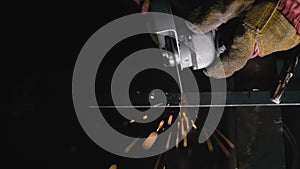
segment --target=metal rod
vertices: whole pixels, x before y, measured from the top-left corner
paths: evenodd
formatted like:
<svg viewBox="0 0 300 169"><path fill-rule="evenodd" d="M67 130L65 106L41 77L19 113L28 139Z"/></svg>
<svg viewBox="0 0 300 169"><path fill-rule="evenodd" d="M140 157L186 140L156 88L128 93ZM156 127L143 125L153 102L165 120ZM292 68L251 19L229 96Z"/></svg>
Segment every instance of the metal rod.
<svg viewBox="0 0 300 169"><path fill-rule="evenodd" d="M127 109L134 108L198 108L196 107L201 108L218 107L253 107L262 106L266 107L275 106L300 106L300 103L284 103L278 104L272 103L268 103L266 104L234 104L216 105L182 105L158 106L150 106L146 105L140 106L123 106L119 105L115 106L89 106L89 108L96 109L100 108L103 109L121 108L129 108Z"/></svg>

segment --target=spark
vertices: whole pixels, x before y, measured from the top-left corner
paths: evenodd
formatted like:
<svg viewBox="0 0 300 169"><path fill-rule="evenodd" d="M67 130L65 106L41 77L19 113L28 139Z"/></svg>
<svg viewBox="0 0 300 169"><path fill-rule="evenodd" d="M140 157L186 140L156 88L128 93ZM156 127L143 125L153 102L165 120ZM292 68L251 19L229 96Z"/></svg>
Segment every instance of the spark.
<svg viewBox="0 0 300 169"><path fill-rule="evenodd" d="M195 115L196 119L198 119L199 121L198 114Z"/></svg>
<svg viewBox="0 0 300 169"><path fill-rule="evenodd" d="M209 137L207 140L207 142L208 148L210 152L213 152L214 150L212 143Z"/></svg>
<svg viewBox="0 0 300 169"><path fill-rule="evenodd" d="M164 148L169 149L171 139L172 133L170 132L168 136L168 141L167 139L166 147Z"/></svg>
<svg viewBox="0 0 300 169"><path fill-rule="evenodd" d="M167 125L168 124L170 126L172 122L173 116L172 114L171 114L168 119Z"/></svg>
<svg viewBox="0 0 300 169"><path fill-rule="evenodd" d="M187 143L188 145L187 140L187 136L185 137L184 138L183 146L186 147L187 147Z"/></svg>
<svg viewBox="0 0 300 169"><path fill-rule="evenodd" d="M145 115L143 116L143 120L145 120L149 118L147 117L149 116Z"/></svg>
<svg viewBox="0 0 300 169"><path fill-rule="evenodd" d="M159 103L152 106L154 107L158 107L162 105L163 105L163 103Z"/></svg>
<svg viewBox="0 0 300 169"><path fill-rule="evenodd" d="M133 142L128 145L124 150L124 153L128 153L139 140L141 138L136 138Z"/></svg>
<svg viewBox="0 0 300 169"><path fill-rule="evenodd" d="M149 96L151 100L155 99L154 93L153 93Z"/></svg>
<svg viewBox="0 0 300 169"><path fill-rule="evenodd" d="M189 120L185 112L183 112L183 116L185 120L187 129L188 131L190 129L189 122Z"/></svg>
<svg viewBox="0 0 300 169"><path fill-rule="evenodd" d="M185 147L187 147L187 133L184 128L184 120L185 116L186 116L184 112L183 112L181 116L180 115L181 119L181 130L182 138L184 139L183 142L184 140L183 145ZM178 123L178 128L180 128L180 123Z"/></svg>
<svg viewBox="0 0 300 169"><path fill-rule="evenodd" d="M181 118L181 130L182 138L186 136L186 132L184 128L184 124L183 126L184 122L183 124L184 120L185 119Z"/></svg>
<svg viewBox="0 0 300 169"><path fill-rule="evenodd" d="M194 129L197 129L197 127L194 122L195 121L191 120L192 126Z"/></svg>
<svg viewBox="0 0 300 169"><path fill-rule="evenodd" d="M228 158L232 156L231 155L230 153L224 145L214 133L213 135L214 137L221 148L224 153Z"/></svg>
<svg viewBox="0 0 300 169"><path fill-rule="evenodd" d="M162 120L159 124L159 125L156 131L157 132L161 129L164 123L164 120Z"/></svg>
<svg viewBox="0 0 300 169"><path fill-rule="evenodd" d="M152 147L156 140L157 140L158 136L157 132L152 132L143 143L142 145L144 149L148 150Z"/></svg>
<svg viewBox="0 0 300 169"><path fill-rule="evenodd" d="M178 121L177 126L178 128L176 138L176 148L180 147L179 146L179 137L180 125L180 121Z"/></svg>
<svg viewBox="0 0 300 169"><path fill-rule="evenodd" d="M213 152L214 150L213 145L209 137L208 136L208 135L205 129L203 127L203 131L205 135L207 141L207 145L210 152Z"/></svg>
<svg viewBox="0 0 300 169"><path fill-rule="evenodd" d="M157 169L159 165L161 158L162 154L160 154L158 158L154 167L154 169Z"/></svg>
<svg viewBox="0 0 300 169"><path fill-rule="evenodd" d="M233 149L235 149L235 147L233 143L222 133L221 134L221 130L220 132L217 128L216 131L228 145Z"/></svg>
<svg viewBox="0 0 300 169"><path fill-rule="evenodd" d="M221 133L217 128L216 131L228 145L233 149L235 149L235 145L222 133Z"/></svg>
<svg viewBox="0 0 300 169"><path fill-rule="evenodd" d="M180 147L179 146L179 132L177 130L176 141L176 148Z"/></svg>
<svg viewBox="0 0 300 169"><path fill-rule="evenodd" d="M117 169L117 165L116 164L112 164L114 165L111 165L109 169Z"/></svg>
<svg viewBox="0 0 300 169"><path fill-rule="evenodd" d="M183 147L185 147L186 148L188 144L187 135L187 130L188 132L190 128L189 121L189 120L186 113L184 112L182 112L182 116L180 116L181 120L181 129L183 140ZM182 102L187 103L184 97L181 97ZM184 121L186 124L186 131L184 128Z"/></svg>

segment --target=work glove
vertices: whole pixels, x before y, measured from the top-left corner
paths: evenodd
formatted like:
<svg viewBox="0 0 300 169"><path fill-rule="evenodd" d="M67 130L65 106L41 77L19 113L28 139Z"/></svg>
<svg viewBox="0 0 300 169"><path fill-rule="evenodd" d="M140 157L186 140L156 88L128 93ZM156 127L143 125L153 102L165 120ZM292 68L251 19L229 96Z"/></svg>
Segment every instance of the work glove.
<svg viewBox="0 0 300 169"><path fill-rule="evenodd" d="M232 38L232 43L225 45L227 47L227 51L220 55L220 60L215 62L203 71L207 76L215 78L224 78L232 76L237 71L243 68L246 64L248 60L257 56L264 57L274 52L287 50L297 46L300 42L300 38L294 26L277 7L279 3L278 1L272 0L263 1L258 3L245 0L246 1L233 1L221 15L220 13L221 9L217 9L221 6L214 6L205 16L201 16L200 8L195 9L188 18L194 25L187 25L193 32L198 33L207 32L213 29L220 27L219 31L220 31L226 34L226 25L223 31L222 29L222 24L229 24L230 20L238 17L241 22L237 27L241 29L240 33L235 34ZM294 17L295 20L300 17ZM288 2L292 0L284 0ZM220 71L224 69L224 73ZM300 24L296 22L295 24ZM229 32L233 30L228 30Z"/></svg>

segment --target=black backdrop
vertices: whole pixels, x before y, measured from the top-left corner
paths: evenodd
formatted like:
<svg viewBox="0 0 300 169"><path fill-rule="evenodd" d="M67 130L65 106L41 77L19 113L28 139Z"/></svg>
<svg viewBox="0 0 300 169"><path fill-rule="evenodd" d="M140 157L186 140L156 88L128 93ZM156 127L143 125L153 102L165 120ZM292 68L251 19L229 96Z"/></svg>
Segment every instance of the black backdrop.
<svg viewBox="0 0 300 169"><path fill-rule="evenodd" d="M103 25L117 18L131 13L138 12L137 6L130 0L124 1L108 1L95 3L83 2L23 2L9 5L10 10L6 12L7 27L11 33L7 33L8 37L8 57L12 65L4 73L9 73L8 78L11 83L10 87L9 108L7 144L3 146L9 151L4 159L9 168L107 168L112 164L117 163L122 164L124 168L153 168L157 157L139 160L122 158L109 153L99 147L91 141L82 129L78 121L73 108L71 89L73 68L77 57L86 40ZM272 58L258 59L249 62L245 70L239 72L228 81L235 84L233 90L248 90L258 85L263 89L267 90L272 88L276 80L276 75ZM260 72L257 72L258 76L247 76L247 71L252 71L257 63L261 63ZM290 120L294 132L299 126L295 117L300 118L295 114ZM149 38L144 44L139 44L138 47L153 45ZM247 82L252 81L252 85Z"/></svg>

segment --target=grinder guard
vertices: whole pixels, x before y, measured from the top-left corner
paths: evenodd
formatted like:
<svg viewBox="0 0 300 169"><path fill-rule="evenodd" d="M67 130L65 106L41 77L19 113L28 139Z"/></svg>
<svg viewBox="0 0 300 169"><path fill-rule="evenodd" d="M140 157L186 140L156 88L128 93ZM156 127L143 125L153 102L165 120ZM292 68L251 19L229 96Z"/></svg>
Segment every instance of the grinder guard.
<svg viewBox="0 0 300 169"><path fill-rule="evenodd" d="M162 54L165 64L163 65L170 67L174 67L179 64L181 70L184 68L192 67L195 70L202 69L210 66L219 55L225 51L225 45L219 48L218 44L218 40L215 29L209 32L204 34L196 34L187 28L186 24L178 23L174 20L170 20L169 18L159 17L161 18L153 18L155 24L154 26L158 41L159 48L162 49ZM170 14L172 14L172 11L167 1L163 0L151 0L151 12L160 12Z"/></svg>

